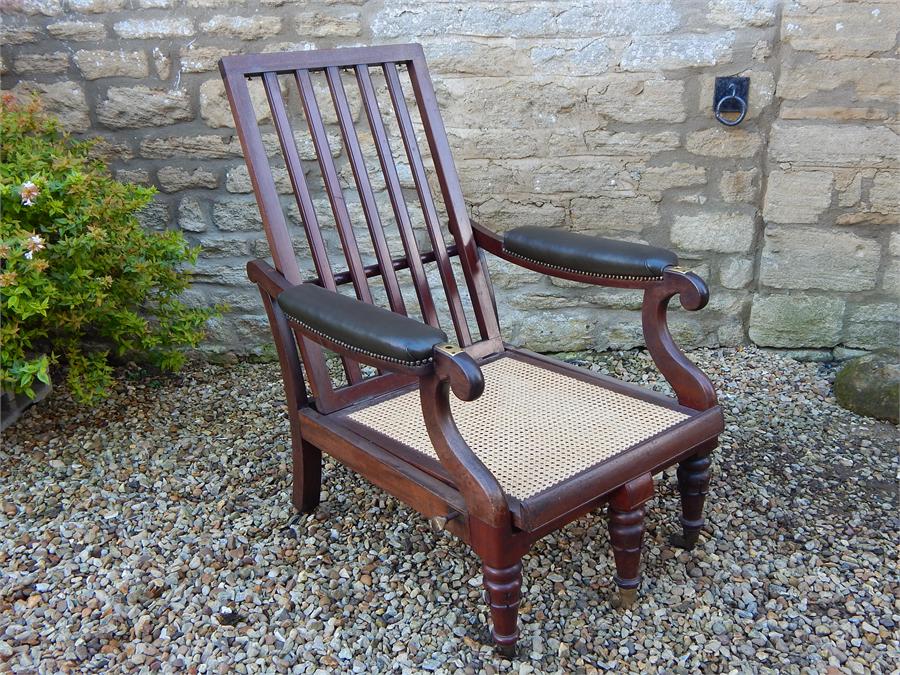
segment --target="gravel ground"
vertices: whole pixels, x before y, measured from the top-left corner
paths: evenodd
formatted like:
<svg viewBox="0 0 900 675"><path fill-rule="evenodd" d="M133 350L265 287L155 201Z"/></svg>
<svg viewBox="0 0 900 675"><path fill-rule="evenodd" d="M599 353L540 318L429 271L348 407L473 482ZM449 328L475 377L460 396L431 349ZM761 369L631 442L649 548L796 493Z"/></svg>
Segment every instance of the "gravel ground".
<svg viewBox="0 0 900 675"><path fill-rule="evenodd" d="M75 406L63 390L23 417L4 439L0 472L0 672L55 672L547 672L897 672L900 595L897 568L897 429L837 408L831 392L832 369L749 349L694 352L694 357L714 377L728 419L708 504L708 533L691 554L668 547L665 537L676 528L677 499L672 475L660 481L649 517L640 605L628 613L609 606L612 566L604 517L592 515L541 541L526 560L520 659L498 659L487 645L478 563L467 547L449 536L432 534L421 517L330 460L325 463L323 504L314 516L294 516L289 503L289 437L279 373L275 365L193 366L175 378L138 381L123 378L110 399L92 411ZM589 355L583 364L665 390L645 353Z"/></svg>

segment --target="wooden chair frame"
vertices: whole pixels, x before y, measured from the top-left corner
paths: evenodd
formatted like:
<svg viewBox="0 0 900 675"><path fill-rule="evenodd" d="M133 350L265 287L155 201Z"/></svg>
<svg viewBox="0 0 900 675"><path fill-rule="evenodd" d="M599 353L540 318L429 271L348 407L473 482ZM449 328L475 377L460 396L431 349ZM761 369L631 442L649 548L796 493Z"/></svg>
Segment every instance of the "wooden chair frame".
<svg viewBox="0 0 900 675"><path fill-rule="evenodd" d="M707 285L693 273L672 265L656 278L630 278L592 274L523 259L505 250L502 237L469 219L420 45L389 46L226 57L219 63L275 266L259 259L248 263L248 276L259 288L273 334L284 382L292 436L294 506L303 513L313 510L319 502L323 450L470 545L482 559L495 643L507 653L516 643L523 554L540 538L608 502L620 600L628 604L637 586L644 508L653 491L652 475L677 463L682 505L680 546L693 546L704 524L702 512L709 481L709 453L716 447L723 420L711 382L677 347L667 327L667 305L676 294L685 310L700 310L708 301ZM450 393L465 401L477 399L484 386L480 365L501 357L511 357L689 414L690 422L641 446L641 453L625 453L568 482L548 500L528 504L530 527L522 528L518 510L524 508L508 495L462 437L451 414ZM648 351L677 394L677 401L503 343L484 256L485 252L536 272L590 284L643 290L642 325ZM351 282L360 301L372 303L368 279L380 276L393 312L407 313L395 272L409 269L423 320L436 327L438 317L423 266L432 263L439 269L459 347L437 346L430 361L414 367L399 365L317 334L292 321L278 304L279 295L301 283L313 283L330 290ZM348 424L346 414L394 391L418 388L424 421L441 465L452 480L443 480L404 448ZM296 84L349 268L335 274L329 261L280 88L279 76L289 75ZM249 79L261 79L314 262L315 278L302 279L247 83ZM364 266L356 243L310 75L324 71L377 258L376 264ZM341 70L354 73L404 248L404 256L390 256L341 77ZM382 68L433 250L419 252L369 69ZM400 81L398 65L408 72L454 243L446 245ZM471 336L450 259L458 257L480 335ZM326 366L324 348L341 355L348 385L334 388ZM363 378L360 363L378 368L376 377Z"/></svg>

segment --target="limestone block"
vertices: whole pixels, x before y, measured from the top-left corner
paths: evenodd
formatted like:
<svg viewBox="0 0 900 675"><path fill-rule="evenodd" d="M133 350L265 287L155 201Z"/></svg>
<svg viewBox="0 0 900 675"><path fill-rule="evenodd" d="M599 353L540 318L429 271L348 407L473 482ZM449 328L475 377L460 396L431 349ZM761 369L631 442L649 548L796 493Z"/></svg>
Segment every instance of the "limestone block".
<svg viewBox="0 0 900 675"><path fill-rule="evenodd" d="M877 242L848 232L819 229L772 226L766 228L764 245L760 263L760 278L762 283L770 287L797 289L819 289L835 291L860 291L875 288L880 259L881 247Z"/></svg>
<svg viewBox="0 0 900 675"><path fill-rule="evenodd" d="M180 229L189 232L203 232L207 230L209 225L209 217L205 202L193 197L183 197L179 205L178 214L178 225Z"/></svg>
<svg viewBox="0 0 900 675"><path fill-rule="evenodd" d="M280 32L282 25L281 17L271 16L251 16L253 17L216 15L199 25L204 33L223 36L229 38L243 40L255 40L276 35Z"/></svg>
<svg viewBox="0 0 900 675"><path fill-rule="evenodd" d="M79 50L75 53L74 58L75 63L85 78L91 80L107 77L117 77L144 78L148 77L149 71L148 61L146 53L142 51Z"/></svg>
<svg viewBox="0 0 900 675"><path fill-rule="evenodd" d="M689 152L698 155L728 158L752 158L762 145L762 139L759 133L742 129L728 129L718 124L714 127L689 133L686 140L686 147Z"/></svg>
<svg viewBox="0 0 900 675"><path fill-rule="evenodd" d="M686 251L714 251L726 253L748 253L752 247L755 230L753 216L741 213L720 213L707 211L696 215L680 215L675 217L672 227L671 238L673 245Z"/></svg>
<svg viewBox="0 0 900 675"><path fill-rule="evenodd" d="M430 71L436 74L445 73L457 76L463 75L508 77L518 75L530 76L534 71L531 58L526 50L505 44L489 43L451 38L446 41L434 42L430 41L423 45Z"/></svg>
<svg viewBox="0 0 900 675"><path fill-rule="evenodd" d="M824 56L833 57L856 56L866 57L876 53L893 49L896 38L897 27L900 23L900 5L894 2L874 3L831 3L816 2L810 7L800 3L786 4L782 16L782 39L795 50L812 51Z"/></svg>
<svg viewBox="0 0 900 675"><path fill-rule="evenodd" d="M900 256L900 233L896 232L892 232L890 236L889 245L889 251L890 255L895 256Z"/></svg>
<svg viewBox="0 0 900 675"><path fill-rule="evenodd" d="M159 168L157 178L161 189L165 192L176 192L182 190L197 188L215 189L218 185L219 179L217 173L201 168L191 170L173 166Z"/></svg>
<svg viewBox="0 0 900 675"><path fill-rule="evenodd" d="M106 36L106 29L102 23L82 21L61 21L47 25L47 30L48 34L60 40L80 42L105 40Z"/></svg>
<svg viewBox="0 0 900 675"><path fill-rule="evenodd" d="M660 200L664 191L668 189L686 187L706 184L707 174L705 167L680 162L676 162L668 166L650 167L632 170L637 176L640 193L647 195L656 201Z"/></svg>
<svg viewBox="0 0 900 675"><path fill-rule="evenodd" d="M776 171L770 171L764 200L763 211L764 218L769 222L786 223L816 223L819 217L830 205L832 200L833 176L831 172L823 171Z"/></svg>
<svg viewBox="0 0 900 675"><path fill-rule="evenodd" d="M794 294L755 295L752 302L749 326L749 338L759 346L790 348L795 347L832 347L840 342L845 303L843 299L831 295L819 296Z"/></svg>
<svg viewBox="0 0 900 675"><path fill-rule="evenodd" d="M537 46L532 47L529 52L535 73L546 75L564 74L568 76L595 76L608 70L613 51L602 41L593 37L577 40L565 39L540 42Z"/></svg>
<svg viewBox="0 0 900 675"><path fill-rule="evenodd" d="M84 13L92 13L97 14L117 11L123 9L125 5L125 0L66 0L69 10Z"/></svg>
<svg viewBox="0 0 900 675"><path fill-rule="evenodd" d="M362 31L361 13L357 12L348 12L341 14L333 14L321 12L306 12L296 17L295 24L298 35L303 39L327 37L354 37L360 35Z"/></svg>
<svg viewBox="0 0 900 675"><path fill-rule="evenodd" d="M67 52L50 52L38 54L20 54L15 56L13 63L13 69L18 73L26 77L31 75L63 73L68 69L69 59Z"/></svg>
<svg viewBox="0 0 900 675"><path fill-rule="evenodd" d="M900 165L898 154L900 147L900 135L886 126L866 126L855 124L803 124L776 122L772 127L768 149L770 158L776 161L802 165L849 167L890 167Z"/></svg>
<svg viewBox="0 0 900 675"><path fill-rule="evenodd" d="M632 123L654 121L681 122L685 120L687 114L683 100L684 90L684 82L680 80L646 79L623 75L616 75L601 79L600 83L590 87L587 93L587 103L597 112L616 121Z"/></svg>
<svg viewBox="0 0 900 675"><path fill-rule="evenodd" d="M516 198L504 195L490 198L476 205L472 205L471 211L475 220L482 223L494 231L501 232L526 224L543 227L562 227L566 218L566 210L564 206L552 201L533 200L526 198Z"/></svg>
<svg viewBox="0 0 900 675"><path fill-rule="evenodd" d="M672 3L663 1L600 3L588 0L580 0L571 7L560 13L557 19L557 32L562 35L581 35L609 37L613 36L662 35L675 30L679 25L679 15Z"/></svg>
<svg viewBox="0 0 900 675"><path fill-rule="evenodd" d="M621 58L620 67L626 71L643 71L666 70L694 67L710 67L730 63L732 59L732 50L736 35L734 31L704 34L679 34L665 37L649 36L635 38L625 49Z"/></svg>
<svg viewBox="0 0 900 675"><path fill-rule="evenodd" d="M649 156L654 154L678 149L680 145L679 133L670 131L656 132L613 132L605 130L588 131L581 135L589 153L593 155L630 155ZM559 144L554 142L550 147L555 152Z"/></svg>
<svg viewBox="0 0 900 675"><path fill-rule="evenodd" d="M254 198L234 198L220 200L213 203L212 208L212 219L217 228L222 231L262 231L262 220Z"/></svg>
<svg viewBox="0 0 900 675"><path fill-rule="evenodd" d="M169 223L169 207L168 203L157 198L136 214L138 220L144 228L154 230L160 231L168 229Z"/></svg>
<svg viewBox="0 0 900 675"><path fill-rule="evenodd" d="M172 58L168 49L160 49L159 47L155 47L152 52L152 56L157 75L159 79L164 80L168 79L171 71Z"/></svg>
<svg viewBox="0 0 900 675"><path fill-rule="evenodd" d="M163 137L147 138L140 142L139 152L142 157L149 159L166 159L179 157L196 159L200 158L219 159L242 157L242 151L237 136L204 135L172 137Z"/></svg>
<svg viewBox="0 0 900 675"><path fill-rule="evenodd" d="M658 205L647 196L636 196L634 197L597 197L591 198L577 197L571 201L571 219L576 230L603 233L622 231L640 232L646 228L658 226L660 218Z"/></svg>
<svg viewBox="0 0 900 675"><path fill-rule="evenodd" d="M100 123L110 128L116 129L164 126L193 119L193 113L191 109L190 92L184 89L174 90L151 89L145 86L128 88L114 87L108 88L106 98L99 103L96 110L97 118Z"/></svg>
<svg viewBox="0 0 900 675"><path fill-rule="evenodd" d="M900 171L879 171L875 176L869 192L869 201L873 211L887 215L893 215L898 217L896 223L900 225L900 187Z"/></svg>
<svg viewBox="0 0 900 675"><path fill-rule="evenodd" d="M883 276L882 288L894 297L900 296L900 260L893 260L888 263Z"/></svg>
<svg viewBox="0 0 900 675"><path fill-rule="evenodd" d="M753 203L757 200L758 188L756 181L758 173L756 168L748 170L723 171L722 176L719 182L719 192L725 202L732 202Z"/></svg>
<svg viewBox="0 0 900 675"><path fill-rule="evenodd" d="M189 73L207 72L214 71L218 68L218 61L224 56L236 53L234 49L228 47L218 46L203 46L189 45L181 48L180 53L181 68L182 72Z"/></svg>
<svg viewBox="0 0 900 675"><path fill-rule="evenodd" d="M719 280L721 285L729 289L741 289L747 287L753 279L753 259L730 257L722 261L719 268Z"/></svg>
<svg viewBox="0 0 900 675"><path fill-rule="evenodd" d="M450 34L464 36L515 38L550 36L556 35L556 12L553 7L520 3L508 3L504 4L480 2L462 3L424 3L413 0L390 0L372 16L370 25L373 36L377 38L407 39L411 36L423 37L440 36Z"/></svg>
<svg viewBox="0 0 900 675"><path fill-rule="evenodd" d="M119 37L129 39L155 39L181 37L188 37L194 35L195 31L192 20L185 18L166 18L162 19L132 19L116 22L112 27Z"/></svg>
<svg viewBox="0 0 900 675"><path fill-rule="evenodd" d="M740 27L766 27L774 25L779 0L711 0L707 5L707 19L713 23L731 28Z"/></svg>
<svg viewBox="0 0 900 675"><path fill-rule="evenodd" d="M199 90L200 114L208 126L214 128L235 127L234 122L222 80L217 77L202 83ZM264 89L260 81L256 79L249 82L248 86L258 124L268 124L271 120L271 113Z"/></svg>
<svg viewBox="0 0 900 675"><path fill-rule="evenodd" d="M900 66L897 59L881 58L849 58L836 60L822 59L812 61L794 58L786 60L781 69L777 86L777 93L780 98L790 100L799 100L817 92L829 92L850 86L855 92L857 99L888 100L897 100L900 95L900 87L896 74Z"/></svg>
<svg viewBox="0 0 900 675"><path fill-rule="evenodd" d="M825 120L839 122L864 121L876 121L889 119L890 115L886 110L873 107L861 107L810 105L804 102L795 105L783 104L780 110L780 118L787 120Z"/></svg>
<svg viewBox="0 0 900 675"><path fill-rule="evenodd" d="M115 172L116 180L126 183L145 185L150 185L150 176L148 170L141 168L131 168L129 169L120 169Z"/></svg>
<svg viewBox="0 0 900 675"><path fill-rule="evenodd" d="M229 168L226 175L226 190L231 193L252 193L252 184L249 176L249 172L245 164L241 164L236 166ZM289 176L285 167L272 167L272 173L278 192L284 194L292 193L292 188Z"/></svg>
<svg viewBox="0 0 900 675"><path fill-rule="evenodd" d="M37 83L22 81L13 88L13 93L20 97L27 97L35 93L39 95L45 110L58 118L63 128L72 132L83 132L88 130L91 125L83 88L80 84L73 82Z"/></svg>
<svg viewBox="0 0 900 675"><path fill-rule="evenodd" d="M32 16L39 15L52 17L61 14L64 10L62 0L18 0L15 2L4 3L3 8L4 13L17 12Z"/></svg>
<svg viewBox="0 0 900 675"><path fill-rule="evenodd" d="M848 314L843 343L848 347L873 350L886 346L895 346L900 338L900 306L892 303L879 303L862 305L849 310Z"/></svg>
<svg viewBox="0 0 900 675"><path fill-rule="evenodd" d="M5 45L19 45L37 42L40 36L40 31L31 26L12 26L8 25L0 25L0 44Z"/></svg>

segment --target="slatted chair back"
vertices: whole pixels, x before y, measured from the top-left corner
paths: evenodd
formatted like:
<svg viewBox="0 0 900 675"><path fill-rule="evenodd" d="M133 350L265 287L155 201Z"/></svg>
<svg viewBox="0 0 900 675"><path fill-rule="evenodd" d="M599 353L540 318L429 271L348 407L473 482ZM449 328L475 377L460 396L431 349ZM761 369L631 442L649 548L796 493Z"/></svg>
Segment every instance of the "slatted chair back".
<svg viewBox="0 0 900 675"><path fill-rule="evenodd" d="M422 320L440 328L477 357L503 350L489 280L475 241L421 45L401 45L223 57L220 67L275 267L292 284L312 282L331 290L350 283L358 300L373 304L372 280L381 281L390 310L405 315L413 301ZM378 373L367 378L355 360L343 358L346 386L332 387L322 348L296 333L308 382L320 410L327 412L404 384L401 377ZM314 81L325 78L348 166L351 172L376 261L365 265L346 198L350 181L342 185L343 169L335 162ZM324 228L332 224L320 221L307 175L311 162L302 162L292 119L292 100L302 111L339 240L344 265L329 258ZM279 194L273 170L283 165L298 209L313 269L302 273L289 231L286 207ZM392 213L380 212L362 140L371 138ZM355 122L342 72L354 76L365 121ZM453 263L457 258L479 334L473 337ZM406 73L431 159L424 153L403 85ZM409 204L398 170L398 157L404 157L415 187L415 199ZM249 81L261 80L269 114L261 114L250 90ZM280 152L265 144L259 119L271 119ZM419 246L411 213L419 211L431 246ZM390 252L386 230L396 226L403 253ZM397 272L408 269L414 293L405 298ZM436 295L443 301L453 327L440 326ZM441 210L429 183L429 171L432 166L439 183ZM434 263L441 286L429 284L428 269ZM373 72L384 79L377 87L373 80ZM396 131L393 147L388 125ZM361 136L357 126L369 129ZM444 234L453 237L449 246Z"/></svg>

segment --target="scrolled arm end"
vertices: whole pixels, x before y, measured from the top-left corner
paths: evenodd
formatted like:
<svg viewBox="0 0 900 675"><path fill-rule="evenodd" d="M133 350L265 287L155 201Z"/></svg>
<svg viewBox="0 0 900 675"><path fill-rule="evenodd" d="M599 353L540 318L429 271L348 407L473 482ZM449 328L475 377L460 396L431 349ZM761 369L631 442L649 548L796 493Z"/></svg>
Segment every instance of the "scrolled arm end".
<svg viewBox="0 0 900 675"><path fill-rule="evenodd" d="M471 401L477 399L484 392L484 378L481 369L472 357L459 347L447 343L434 346L433 358L436 374L442 379L448 379L453 394L462 401Z"/></svg>
<svg viewBox="0 0 900 675"><path fill-rule="evenodd" d="M709 300L709 290L705 281L695 273L681 266L670 266L664 269L663 285L670 285L679 296L680 303L686 311L696 311L704 308Z"/></svg>

